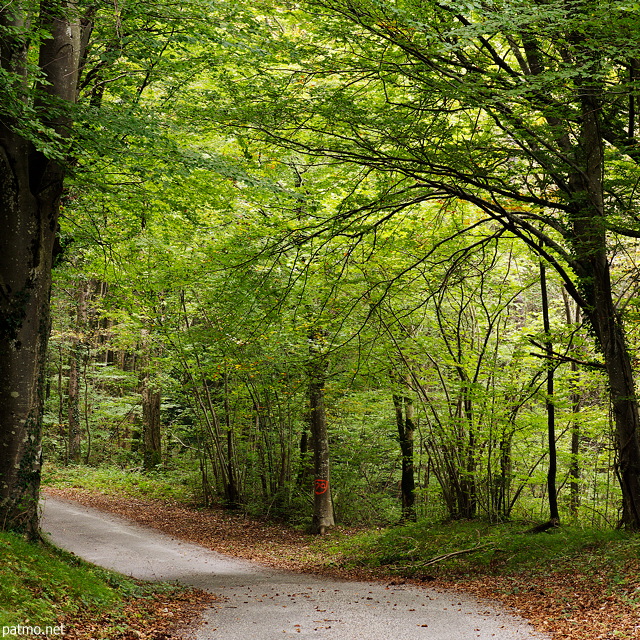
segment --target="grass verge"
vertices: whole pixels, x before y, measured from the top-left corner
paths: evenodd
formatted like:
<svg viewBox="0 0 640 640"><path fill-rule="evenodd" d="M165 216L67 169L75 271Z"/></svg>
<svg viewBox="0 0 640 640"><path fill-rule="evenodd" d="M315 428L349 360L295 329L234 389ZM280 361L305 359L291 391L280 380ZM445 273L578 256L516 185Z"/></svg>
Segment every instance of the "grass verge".
<svg viewBox="0 0 640 640"><path fill-rule="evenodd" d="M144 583L127 578L119 574L96 567L50 545L29 543L15 534L0 532L0 629L3 637L38 638L116 639L123 638L160 639L168 638L172 627L188 623L208 599L209 595L168 584Z"/></svg>
<svg viewBox="0 0 640 640"><path fill-rule="evenodd" d="M527 526L520 523L506 523L494 525L477 521L450 522L443 524L421 521L407 525L352 533L320 542L328 554L339 558L343 566L385 567L389 571L408 578L431 574L452 579L472 578L481 575L509 575L523 572L544 574L565 564L571 565L579 561L580 571L588 571L592 568L606 566L613 576L617 576L616 585L627 581L623 576L629 574L629 582L638 584L640 556L640 536L626 532L566 526L538 534L523 533Z"/></svg>

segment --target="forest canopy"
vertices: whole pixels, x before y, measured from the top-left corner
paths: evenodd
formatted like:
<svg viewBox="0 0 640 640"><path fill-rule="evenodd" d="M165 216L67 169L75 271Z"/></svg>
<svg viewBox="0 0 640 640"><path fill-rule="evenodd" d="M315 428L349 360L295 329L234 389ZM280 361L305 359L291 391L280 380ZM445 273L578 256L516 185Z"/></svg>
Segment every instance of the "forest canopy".
<svg viewBox="0 0 640 640"><path fill-rule="evenodd" d="M319 534L337 522L390 522L421 517L576 521L640 529L640 456L637 372L638 107L640 36L636 5L620 1L449 3L326 0L294 3L68 3L51 0L0 9L2 93L0 124L2 199L0 363L0 440L9 454L0 466L2 526L34 533L42 454L54 464L105 464L175 472L207 504L217 503L306 524Z"/></svg>

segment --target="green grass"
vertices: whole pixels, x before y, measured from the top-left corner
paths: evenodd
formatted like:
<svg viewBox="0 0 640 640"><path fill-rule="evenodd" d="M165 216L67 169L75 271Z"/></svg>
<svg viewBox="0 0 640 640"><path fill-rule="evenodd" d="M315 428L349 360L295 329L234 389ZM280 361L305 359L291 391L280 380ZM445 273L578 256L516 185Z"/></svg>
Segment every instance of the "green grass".
<svg viewBox="0 0 640 640"><path fill-rule="evenodd" d="M172 585L143 584L84 562L74 556L48 545L31 544L15 534L0 532L0 627L26 625L45 627L60 625L78 616L84 617L93 615L101 617L112 613L112 621L127 623L118 619L118 613L127 602L134 598L146 598L155 593L176 590ZM106 628L104 637L109 637L110 629Z"/></svg>
<svg viewBox="0 0 640 640"><path fill-rule="evenodd" d="M182 473L163 471L143 472L139 470L128 470L115 466L91 467L79 465L62 466L58 467L51 464L46 464L44 471L42 483L43 487L49 486L59 488L76 488L90 490L96 490L106 494L141 498L173 500L184 503L190 503L194 501L193 483Z"/></svg>
<svg viewBox="0 0 640 640"><path fill-rule="evenodd" d="M409 577L426 573L446 577L458 577L480 575L511 575L523 572L531 574L548 572L552 568L569 567L578 560L581 571L600 571L604 569L613 576L617 573L624 582L629 579L629 567L640 565L640 536L619 531L580 528L567 526L541 534L524 534L525 525L512 523L495 525L469 521L437 524L421 522L343 536L337 535L328 540L319 541L320 548L344 566L384 567L392 572ZM468 548L474 551L429 564L429 560Z"/></svg>

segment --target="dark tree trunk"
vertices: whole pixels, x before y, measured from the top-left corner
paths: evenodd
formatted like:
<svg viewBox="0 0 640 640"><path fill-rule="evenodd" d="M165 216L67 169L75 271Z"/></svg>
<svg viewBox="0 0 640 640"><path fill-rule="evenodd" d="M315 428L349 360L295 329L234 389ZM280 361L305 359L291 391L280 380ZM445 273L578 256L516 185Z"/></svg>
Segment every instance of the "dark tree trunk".
<svg viewBox="0 0 640 640"><path fill-rule="evenodd" d="M477 515L478 493L476 475L476 439L473 425L469 419L469 425L468 442L463 448L466 452L465 467L460 475L460 481L458 495L457 517L465 519L474 519Z"/></svg>
<svg viewBox="0 0 640 640"><path fill-rule="evenodd" d="M160 412L161 404L161 393L146 386L142 392L143 420L143 462L145 470L154 470L162 462L161 451L161 416Z"/></svg>
<svg viewBox="0 0 640 640"><path fill-rule="evenodd" d="M236 508L240 505L242 501L240 489L240 482L235 443L235 436L232 423L231 410L229 403L229 397L228 378L225 373L222 390L223 394L224 422L226 434L227 456L227 479L226 496L228 508Z"/></svg>
<svg viewBox="0 0 640 640"><path fill-rule="evenodd" d="M414 418L414 406L411 398L394 394L393 398L402 459L401 474L401 489L402 521L416 521L415 498L414 455L414 433L415 429Z"/></svg>
<svg viewBox="0 0 640 640"><path fill-rule="evenodd" d="M615 316L613 322L604 317L604 313L597 310L594 313L596 322L608 328L611 332L606 338L606 343L603 347L613 408L616 432L617 452L617 470L623 497L623 511L621 525L640 531L640 444L638 436L640 425L637 400L630 358L626 348L626 344L620 322Z"/></svg>
<svg viewBox="0 0 640 640"><path fill-rule="evenodd" d="M458 438L459 444L460 466L456 471L457 475L456 490L456 511L453 518L472 519L476 518L478 500L476 470L476 442L474 422L474 410L470 387L470 381L462 367L457 367L459 378L464 387L464 393L458 400L457 414L460 424Z"/></svg>
<svg viewBox="0 0 640 640"><path fill-rule="evenodd" d="M60 194L61 179L47 171L50 181L45 193L33 194L29 185L32 170L21 149L23 142L14 139L4 130L0 142L0 288L0 529L22 531L35 538L38 528L37 508L40 479L44 365L49 331L49 300L52 252L57 211L57 199Z"/></svg>
<svg viewBox="0 0 640 640"><path fill-rule="evenodd" d="M496 503L496 513L499 518L508 519L511 511L509 498L513 474L512 445L514 429L508 426L503 432L500 439L499 450L500 473L497 490Z"/></svg>
<svg viewBox="0 0 640 640"><path fill-rule="evenodd" d="M21 531L32 537L39 535L37 510L40 478L44 367L49 331L49 302L53 248L65 171L60 163L47 158L19 133L23 125L6 117L0 125L0 285L0 528ZM62 14L66 5L44 2L40 6L41 27L52 36L43 38L38 63L48 83L39 87L42 95L69 102L75 100L79 32ZM0 25L12 27L15 35L4 35L0 48L0 63L4 71L15 74L16 82L8 88L28 103L27 88L31 83L26 71L27 41L19 33L26 23L18 3L8 3L0 12ZM45 119L49 110L45 99L35 98L36 110L46 115L41 124L53 128L61 135L66 135L68 124L62 117Z"/></svg>
<svg viewBox="0 0 640 640"><path fill-rule="evenodd" d="M640 529L640 417L632 367L621 319L616 309L612 289L606 237L604 195L602 181L604 161L604 147L599 120L601 107L597 98L597 89L586 84L582 89L582 128L577 163L584 170L571 176L574 238L574 252L582 269L581 278L582 293L588 304L583 310L594 330L604 357L615 424L618 476L622 491L623 501L622 525L636 530Z"/></svg>
<svg viewBox="0 0 640 640"><path fill-rule="evenodd" d="M312 438L310 438L308 429L310 425L304 425L300 438L300 465L297 477L296 482L299 487L306 487L308 484L313 474L313 455Z"/></svg>
<svg viewBox="0 0 640 640"><path fill-rule="evenodd" d="M556 484L557 468L557 455L555 429L554 379L554 368L552 362L553 346L550 335L550 323L546 269L544 264L540 262L540 279L543 322L545 337L545 347L547 354L547 390L546 401L547 423L547 434L549 453L547 476L547 489L549 500L549 520L559 523L560 519L558 505Z"/></svg>

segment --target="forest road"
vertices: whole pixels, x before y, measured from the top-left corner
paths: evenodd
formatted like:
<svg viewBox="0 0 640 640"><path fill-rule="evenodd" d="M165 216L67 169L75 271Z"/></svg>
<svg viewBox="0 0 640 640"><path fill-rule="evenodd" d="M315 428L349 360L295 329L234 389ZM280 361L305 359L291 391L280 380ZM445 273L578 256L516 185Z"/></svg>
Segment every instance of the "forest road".
<svg viewBox="0 0 640 640"><path fill-rule="evenodd" d="M177 582L210 591L225 599L205 612L201 624L192 632L195 640L281 640L287 637L299 639L334 640L540 640L549 637L534 632L527 622L508 613L492 603L484 602L453 592L443 592L406 585L394 586L376 583L342 581L310 575L277 570L217 553L112 515L68 501L46 497L43 508L42 529L53 543L91 562L140 579Z"/></svg>

